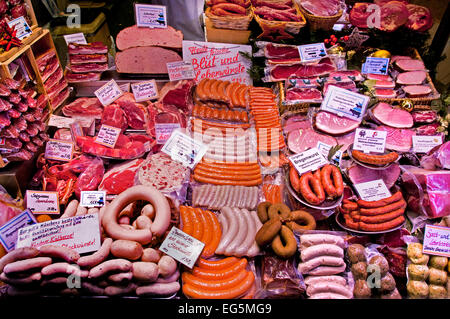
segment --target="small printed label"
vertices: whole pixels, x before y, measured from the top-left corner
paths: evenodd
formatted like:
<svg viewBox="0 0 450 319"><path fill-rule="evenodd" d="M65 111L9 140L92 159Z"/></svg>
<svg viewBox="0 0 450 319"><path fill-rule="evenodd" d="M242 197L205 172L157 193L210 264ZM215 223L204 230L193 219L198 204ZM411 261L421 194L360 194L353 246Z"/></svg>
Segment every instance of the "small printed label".
<svg viewBox="0 0 450 319"><path fill-rule="evenodd" d="M423 253L425 254L441 256L446 257L450 257L450 228L441 226L425 224L425 229L423 243Z"/></svg>
<svg viewBox="0 0 450 319"><path fill-rule="evenodd" d="M172 134L174 130L181 128L179 123L155 123L155 132L157 144L165 144Z"/></svg>
<svg viewBox="0 0 450 319"><path fill-rule="evenodd" d="M378 180L374 180L369 182L354 184L354 186L358 193L361 199L367 201L375 201L390 197L392 195L382 179Z"/></svg>
<svg viewBox="0 0 450 319"><path fill-rule="evenodd" d="M75 122L70 125L70 128L72 139L75 143L77 138L77 137L81 137L84 136L84 133L82 128L79 122Z"/></svg>
<svg viewBox="0 0 450 319"><path fill-rule="evenodd" d="M111 80L94 92L94 93L101 103L105 106L109 105L121 96L123 95L123 92L115 81L116 80Z"/></svg>
<svg viewBox="0 0 450 319"><path fill-rule="evenodd" d="M46 145L45 153L44 155L46 159L64 161L71 161L73 156L74 144L73 142L66 141L62 140L50 139L49 140Z"/></svg>
<svg viewBox="0 0 450 319"><path fill-rule="evenodd" d="M100 129L98 134L95 140L96 143L112 148L114 148L115 145L120 134L122 130L119 128L114 127L103 124Z"/></svg>
<svg viewBox="0 0 450 319"><path fill-rule="evenodd" d="M67 117L51 114L47 125L49 126L53 126L59 128L70 128L70 124L74 123L75 119Z"/></svg>
<svg viewBox="0 0 450 319"><path fill-rule="evenodd" d="M26 209L25 211L11 219L0 227L0 242L6 250L8 252L15 249L19 229L37 223L36 219L30 210Z"/></svg>
<svg viewBox="0 0 450 319"><path fill-rule="evenodd" d="M141 4L135 4L135 18L137 27L161 28L167 28L167 21L166 6L155 5Z"/></svg>
<svg viewBox="0 0 450 319"><path fill-rule="evenodd" d="M71 248L81 254L96 251L101 247L100 229L99 224L98 214L89 214L85 215L77 216L66 218L53 220L36 224L19 229L16 248L29 247L39 248L45 245L54 245Z"/></svg>
<svg viewBox="0 0 450 319"><path fill-rule="evenodd" d="M442 144L442 136L426 136L414 135L412 136L413 148L413 152L418 153L427 153L434 147Z"/></svg>
<svg viewBox="0 0 450 319"><path fill-rule="evenodd" d="M289 159L292 163L300 175L307 172L316 170L321 167L329 163L327 160L317 148L312 148L308 150L289 157Z"/></svg>
<svg viewBox="0 0 450 319"><path fill-rule="evenodd" d="M71 43L82 44L87 44L87 42L84 33L73 33L75 34L71 34L65 35L63 36L67 45Z"/></svg>
<svg viewBox="0 0 450 319"><path fill-rule="evenodd" d="M104 191L81 191L80 198L80 205L84 207L101 207L105 205L106 196L106 192Z"/></svg>
<svg viewBox="0 0 450 319"><path fill-rule="evenodd" d="M155 99L159 96L158 95L157 85L155 80L152 80L148 81L136 83L133 83L131 86L136 102L148 101L149 100Z"/></svg>
<svg viewBox="0 0 450 319"><path fill-rule="evenodd" d="M5 138L1 138L0 136L0 146L4 146L5 144L6 139Z"/></svg>
<svg viewBox="0 0 450 319"><path fill-rule="evenodd" d="M171 62L167 63L168 74L169 76L170 81L177 81L181 80L194 79L195 75L193 67L191 62L182 61L178 61L176 62Z"/></svg>
<svg viewBox="0 0 450 319"><path fill-rule="evenodd" d="M167 154L174 160L182 163L183 165L192 169L202 158L205 154L208 148L208 146L198 141L183 133L179 130L175 130L167 141L162 148L161 151Z"/></svg>
<svg viewBox="0 0 450 319"><path fill-rule="evenodd" d="M314 61L322 58L328 55L327 54L327 53L324 43L314 43L316 44L311 44L298 46L299 54L300 54L300 58L302 62Z"/></svg>
<svg viewBox="0 0 450 319"><path fill-rule="evenodd" d="M170 231L164 240L159 249L161 251L170 256L181 263L189 268L192 268L200 255L205 245L204 243L189 235L185 233L176 227L172 227Z"/></svg>
<svg viewBox="0 0 450 319"><path fill-rule="evenodd" d="M381 131L365 129L357 128L354 139L353 148L355 150L359 150L368 153L372 152L377 153L384 153L386 141L387 133L386 131Z"/></svg>
<svg viewBox="0 0 450 319"><path fill-rule="evenodd" d="M119 89L120 88L122 92L130 92L130 84L129 82L124 84L119 85Z"/></svg>
<svg viewBox="0 0 450 319"><path fill-rule="evenodd" d="M352 91L332 85L328 87L328 88L323 101L320 109L326 111L333 113L339 116L343 116L357 121L361 121L365 113L366 108L370 99L370 97L362 94L356 93Z"/></svg>
<svg viewBox="0 0 450 319"><path fill-rule="evenodd" d="M389 58L385 58L367 57L365 63L363 63L362 68L361 70L363 74L379 74L386 75L388 72L388 68L390 59Z"/></svg>
<svg viewBox="0 0 450 319"><path fill-rule="evenodd" d="M12 29L16 31L16 37L21 40L28 36L33 32L23 16L22 16L8 22L8 26Z"/></svg>
<svg viewBox="0 0 450 319"><path fill-rule="evenodd" d="M43 191L39 191L27 190L26 193L26 202L27 208L34 214L60 214L59 199L58 192Z"/></svg>
<svg viewBox="0 0 450 319"><path fill-rule="evenodd" d="M332 146L331 146L320 141L319 140L316 147L321 153L324 157L324 158L328 159L328 156ZM343 153L343 152L339 150L335 152L335 153L331 160L333 162L339 164L341 160Z"/></svg>

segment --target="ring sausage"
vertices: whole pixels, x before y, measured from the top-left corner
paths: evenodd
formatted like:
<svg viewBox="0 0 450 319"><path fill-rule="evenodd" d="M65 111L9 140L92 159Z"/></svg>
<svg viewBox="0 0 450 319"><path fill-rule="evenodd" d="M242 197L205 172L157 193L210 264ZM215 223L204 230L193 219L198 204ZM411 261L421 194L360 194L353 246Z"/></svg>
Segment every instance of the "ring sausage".
<svg viewBox="0 0 450 319"><path fill-rule="evenodd" d="M401 199L402 200L387 205L383 207L375 208L361 208L358 212L362 215L369 216L373 216L384 215L384 214L399 210L400 209L405 209L407 204L405 200Z"/></svg>
<svg viewBox="0 0 450 319"><path fill-rule="evenodd" d="M357 202L360 208L376 208L383 207L389 204L399 201L404 198L403 197L401 191L397 191L396 193L391 196L390 197L375 201L370 201L358 200Z"/></svg>
<svg viewBox="0 0 450 319"><path fill-rule="evenodd" d="M361 162L374 165L385 165L394 162L398 159L399 155L395 152L391 152L387 154L381 155L367 154L358 150L352 150L352 157Z"/></svg>
<svg viewBox="0 0 450 319"><path fill-rule="evenodd" d="M86 267L90 268L95 266L106 260L106 259L110 253L111 247L113 240L110 238L105 238L99 250L90 255L86 256L83 256L78 259L77 264L81 267Z"/></svg>
<svg viewBox="0 0 450 319"><path fill-rule="evenodd" d="M300 192L304 199L310 203L310 204L317 205L321 204L325 199L325 192L321 183L320 180L316 179L311 172L307 172L300 177Z"/></svg>
<svg viewBox="0 0 450 319"><path fill-rule="evenodd" d="M235 264L228 268L217 270L208 270L200 268L201 267L194 266L191 272L194 276L205 279L210 280L218 280L228 278L240 271L246 268L248 263L247 259L243 258Z"/></svg>
<svg viewBox="0 0 450 319"><path fill-rule="evenodd" d="M292 186L297 193L300 193L300 178L298 172L292 164L291 163L289 174L289 179Z"/></svg>
<svg viewBox="0 0 450 319"><path fill-rule="evenodd" d="M230 277L222 280L208 280L197 277L187 272L183 272L182 277L183 285L188 284L199 288L203 288L209 290L214 290L229 289L236 285L246 278L248 271L242 270Z"/></svg>
<svg viewBox="0 0 450 319"><path fill-rule="evenodd" d="M320 179L325 191L327 195L333 197L333 198L338 197L342 195L344 190L343 179L341 173L337 167L330 164L326 164L320 171Z"/></svg>

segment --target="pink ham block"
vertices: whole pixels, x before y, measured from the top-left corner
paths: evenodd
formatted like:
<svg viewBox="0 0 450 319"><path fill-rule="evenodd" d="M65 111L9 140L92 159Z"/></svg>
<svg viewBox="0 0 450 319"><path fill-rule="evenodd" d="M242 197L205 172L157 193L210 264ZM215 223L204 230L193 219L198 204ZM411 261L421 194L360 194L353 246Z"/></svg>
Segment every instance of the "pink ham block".
<svg viewBox="0 0 450 319"><path fill-rule="evenodd" d="M380 123L391 127L400 128L411 128L414 124L413 118L411 114L407 111L393 107L389 104L385 103L378 103L371 111L373 118Z"/></svg>

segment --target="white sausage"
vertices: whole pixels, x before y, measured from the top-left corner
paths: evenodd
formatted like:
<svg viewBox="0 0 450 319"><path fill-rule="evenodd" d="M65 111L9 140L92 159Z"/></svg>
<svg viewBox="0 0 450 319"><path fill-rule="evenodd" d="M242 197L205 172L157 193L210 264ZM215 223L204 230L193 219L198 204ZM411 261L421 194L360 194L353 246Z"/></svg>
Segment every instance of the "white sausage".
<svg viewBox="0 0 450 319"><path fill-rule="evenodd" d="M331 266L338 267L346 264L342 258L326 256L321 256L312 259L306 262L301 263L298 265L298 269L302 274L306 274L310 273L311 270L320 266Z"/></svg>
<svg viewBox="0 0 450 319"><path fill-rule="evenodd" d="M110 271L116 271L127 272L131 270L132 268L132 263L129 261L125 259L110 259L101 263L90 270L89 274L89 278L97 278L109 272Z"/></svg>
<svg viewBox="0 0 450 319"><path fill-rule="evenodd" d="M235 252L235 256L239 257L243 256L247 254L250 248L255 241L255 230L256 226L253 219L248 210L242 208L241 213L244 217L245 223L248 226L244 240L237 248Z"/></svg>
<svg viewBox="0 0 450 319"><path fill-rule="evenodd" d="M330 244L321 244L317 245L311 246L301 251L301 258L303 262L309 261L310 260L316 257L323 256L330 256L343 258L344 256L344 252L342 248L336 245Z"/></svg>
<svg viewBox="0 0 450 319"><path fill-rule="evenodd" d="M345 296L335 293L319 293L317 294L313 295L308 299L350 299Z"/></svg>
<svg viewBox="0 0 450 319"><path fill-rule="evenodd" d="M248 233L248 226L246 222L245 218L243 214L238 208L234 208L235 223L238 224L238 231L236 235L232 241L225 250L225 255L233 255L236 253L236 249L241 245L245 238Z"/></svg>
<svg viewBox="0 0 450 319"><path fill-rule="evenodd" d="M176 282L166 283L154 283L149 285L137 287L136 292L137 296L153 296L157 295L166 296L174 294L179 291L180 287L180 285L178 281L174 281Z"/></svg>
<svg viewBox="0 0 450 319"><path fill-rule="evenodd" d="M88 210L87 207L86 207L79 205L78 204L77 210L75 214L75 216L79 216L86 215Z"/></svg>
<svg viewBox="0 0 450 319"><path fill-rule="evenodd" d="M336 283L330 282L320 282L322 283L317 283L313 285L308 286L306 291L309 296L311 296L320 293L337 293L346 297L350 299L353 297L353 291L352 291L347 287Z"/></svg>
<svg viewBox="0 0 450 319"><path fill-rule="evenodd" d="M41 274L45 276L53 275L58 274L75 274L80 272L80 269L76 266L70 264L66 262L59 262L57 263L53 263L49 265L42 268L41 270Z"/></svg>
<svg viewBox="0 0 450 319"><path fill-rule="evenodd" d="M66 208L64 212L60 217L60 219L72 217L76 214L79 203L79 201L75 199L71 200L73 201L70 201Z"/></svg>
<svg viewBox="0 0 450 319"><path fill-rule="evenodd" d="M113 241L111 238L107 238L103 241L102 245L99 250L90 255L81 257L79 259L77 262L80 267L93 267L104 261L108 256L110 253L111 246Z"/></svg>
<svg viewBox="0 0 450 319"><path fill-rule="evenodd" d="M226 246L231 238L227 240L225 240L225 239L227 235L230 230L230 224L228 220L227 214L224 209L230 209L225 207L221 211L219 215L218 213L218 219L220 223L222 232L220 241L218 246L216 249L215 253L218 254L222 254Z"/></svg>
<svg viewBox="0 0 450 319"><path fill-rule="evenodd" d="M80 254L76 251L70 248L66 247L59 246L53 245L44 245L46 246L41 246L39 249L39 254L40 256L56 258L62 259L69 263L76 263L80 257Z"/></svg>
<svg viewBox="0 0 450 319"><path fill-rule="evenodd" d="M300 243L302 247L302 249L305 248L315 245L324 244L332 244L337 245L342 248L346 247L345 246L345 242L344 239L340 236L333 235L327 234L305 234L300 236Z"/></svg>
<svg viewBox="0 0 450 319"><path fill-rule="evenodd" d="M235 238L238 232L238 224L236 218L232 217L234 213L231 208L227 207L225 207L221 209L221 212L227 220L228 228L226 232L222 232L222 235L220 243L217 249L216 250L216 254L224 254L226 249L228 248L231 243Z"/></svg>
<svg viewBox="0 0 450 319"><path fill-rule="evenodd" d="M343 265L335 267L333 266L320 266L310 271L309 274L312 275L322 276L335 275L343 272L344 270L345 272L346 267L345 262Z"/></svg>
<svg viewBox="0 0 450 319"><path fill-rule="evenodd" d="M11 273L15 273L22 272L32 269L37 268L42 268L52 263L52 259L49 257L35 257L33 258L16 261L8 264L4 267L3 272L7 275Z"/></svg>
<svg viewBox="0 0 450 319"><path fill-rule="evenodd" d="M347 282L345 278L341 276L331 275L333 276L309 276L305 279L305 283L308 287L308 285L313 285L317 283L324 282L332 282L345 286L347 285Z"/></svg>
<svg viewBox="0 0 450 319"><path fill-rule="evenodd" d="M20 278L13 278L6 276L6 274L2 272L0 275L0 281L1 281L7 284L14 285L28 285L41 280L42 276L40 272L37 272L30 275L26 277Z"/></svg>
<svg viewBox="0 0 450 319"><path fill-rule="evenodd" d="M262 224L260 220L255 211L251 211L250 214L255 224L255 231L253 235L253 240L255 237L257 232L262 226ZM254 239L252 245L250 248L247 254L248 257L254 257L260 253L260 251L261 251L259 246L255 240Z"/></svg>
<svg viewBox="0 0 450 319"><path fill-rule="evenodd" d="M3 272L4 266L15 261L32 258L38 256L39 252L39 250L33 247L23 247L11 251L1 258L0 259L0 272Z"/></svg>

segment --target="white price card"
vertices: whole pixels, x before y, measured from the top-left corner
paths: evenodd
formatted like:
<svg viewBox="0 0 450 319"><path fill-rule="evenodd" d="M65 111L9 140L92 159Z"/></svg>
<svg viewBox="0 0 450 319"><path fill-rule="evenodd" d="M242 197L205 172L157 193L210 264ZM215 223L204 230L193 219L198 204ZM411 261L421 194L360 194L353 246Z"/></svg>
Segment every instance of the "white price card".
<svg viewBox="0 0 450 319"><path fill-rule="evenodd" d="M148 81L133 83L131 86L136 102L140 102L147 101L158 98L158 92L157 85L155 80L150 80Z"/></svg>
<svg viewBox="0 0 450 319"><path fill-rule="evenodd" d="M169 76L170 81L177 81L181 80L194 79L195 75L193 67L191 62L183 61L177 61L175 62L171 62L167 63L168 74Z"/></svg>
<svg viewBox="0 0 450 319"><path fill-rule="evenodd" d="M174 130L181 128L179 123L155 123L155 132L156 140L157 144L165 144L172 134Z"/></svg>
<svg viewBox="0 0 450 319"><path fill-rule="evenodd" d="M353 146L353 149L362 151L366 153L374 152L375 153L384 153L386 141L387 133L386 131L382 131L366 129L357 128L355 134Z"/></svg>
<svg viewBox="0 0 450 319"><path fill-rule="evenodd" d="M128 83L130 82L119 85L119 89L120 88L122 92L130 92L130 83Z"/></svg>
<svg viewBox="0 0 450 319"><path fill-rule="evenodd" d="M59 197L58 192L46 191L42 191L26 190L26 208L30 210L34 214L59 214L60 212L59 201Z"/></svg>
<svg viewBox="0 0 450 319"><path fill-rule="evenodd" d="M312 148L301 153L296 154L289 157L289 159L292 163L300 175L309 171L313 171L329 163L327 160L317 148Z"/></svg>
<svg viewBox="0 0 450 319"><path fill-rule="evenodd" d="M14 30L17 31L16 36L17 38L21 40L28 36L32 33L32 30L23 16L21 16L11 21L7 22L9 27Z"/></svg>
<svg viewBox="0 0 450 319"><path fill-rule="evenodd" d="M49 126L53 126L59 128L69 128L71 124L75 122L75 119L73 118L55 115L53 114L51 114L47 125Z"/></svg>
<svg viewBox="0 0 450 319"><path fill-rule="evenodd" d="M413 148L413 152L418 153L427 153L433 148L436 146L440 145L443 143L442 138L442 136L427 136L413 135L412 138Z"/></svg>
<svg viewBox="0 0 450 319"><path fill-rule="evenodd" d="M46 159L64 161L71 161L73 156L74 147L74 143L69 141L53 139L49 139L46 144L45 152L44 156Z"/></svg>
<svg viewBox="0 0 450 319"><path fill-rule="evenodd" d="M87 42L84 33L80 32L81 33L76 33L65 35L63 36L67 45L71 43L82 44L87 44Z"/></svg>
<svg viewBox="0 0 450 319"><path fill-rule="evenodd" d="M333 85L329 86L324 98L321 104L321 110L327 111L335 114L339 116L343 116L350 119L357 121L361 121L365 113L366 108L371 97L361 94L345 89Z"/></svg>
<svg viewBox="0 0 450 319"><path fill-rule="evenodd" d="M162 148L161 151L165 153L170 156L174 160L180 162L185 166L193 169L196 164L200 161L205 154L208 148L208 146L198 141L183 133L179 130L175 130L167 141Z"/></svg>
<svg viewBox="0 0 450 319"><path fill-rule="evenodd" d="M167 28L167 19L166 6L157 5L139 4L135 3L135 19L137 27L160 28Z"/></svg>
<svg viewBox="0 0 450 319"><path fill-rule="evenodd" d="M320 141L319 140L316 147L321 153L324 157L324 158L328 159L328 156L332 146L329 145ZM339 150L335 152L335 153L331 160L332 161L338 163L340 162L343 154L343 152Z"/></svg>
<svg viewBox="0 0 450 319"><path fill-rule="evenodd" d="M110 104L123 95L123 91L121 90L119 86L114 79L112 79L104 85L95 91L94 93L99 100L102 104L102 105L106 106Z"/></svg>
<svg viewBox="0 0 450 319"><path fill-rule="evenodd" d="M441 256L450 258L450 228L441 226L426 224L425 229L423 243L423 253L425 254Z"/></svg>
<svg viewBox="0 0 450 319"><path fill-rule="evenodd" d="M8 221L0 227L0 242L3 246L8 252L15 249L17 239L17 235L20 228L35 224L37 223L36 219L30 210L27 209L21 213Z"/></svg>
<svg viewBox="0 0 450 319"><path fill-rule="evenodd" d="M176 227L172 227L170 231L159 248L159 250L170 256L184 265L190 268L192 268L200 255L205 245L204 243L189 235L185 233Z"/></svg>
<svg viewBox="0 0 450 319"><path fill-rule="evenodd" d="M358 193L361 199L367 201L375 201L390 197L392 195L382 179L378 179L380 180L375 180L363 183L353 184Z"/></svg>
<svg viewBox="0 0 450 319"><path fill-rule="evenodd" d="M114 127L103 124L100 129L98 134L95 140L96 143L112 148L114 148L115 145L120 134L122 130L119 128Z"/></svg>
<svg viewBox="0 0 450 319"><path fill-rule="evenodd" d="M299 53L301 61L303 62L314 61L322 58L328 55L324 44L322 41L322 43L318 43L303 45L298 46Z"/></svg>
<svg viewBox="0 0 450 319"><path fill-rule="evenodd" d="M390 59L389 58L385 58L367 57L365 63L363 63L361 70L363 74L379 74L386 75L388 72L389 63Z"/></svg>
<svg viewBox="0 0 450 319"><path fill-rule="evenodd" d="M81 191L80 198L80 205L84 207L101 207L105 205L106 197L106 192L104 191Z"/></svg>
<svg viewBox="0 0 450 319"><path fill-rule="evenodd" d="M85 215L77 216L61 219L57 219L28 226L20 229L18 233L16 248L27 247L33 247L38 249L45 245L54 245L62 247L67 247L73 249L81 254L96 251L100 248L101 244L99 221L98 214L89 214Z"/></svg>

